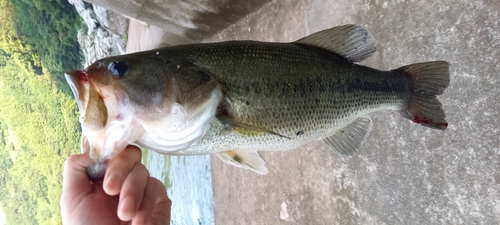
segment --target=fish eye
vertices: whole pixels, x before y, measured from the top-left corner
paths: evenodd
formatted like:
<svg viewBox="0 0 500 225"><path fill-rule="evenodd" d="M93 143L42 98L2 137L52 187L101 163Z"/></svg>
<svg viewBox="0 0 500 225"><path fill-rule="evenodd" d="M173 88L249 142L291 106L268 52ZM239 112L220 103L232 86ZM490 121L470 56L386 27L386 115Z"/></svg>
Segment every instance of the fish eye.
<svg viewBox="0 0 500 225"><path fill-rule="evenodd" d="M126 62L122 61L113 61L115 62L111 62L108 66L108 69L114 76L121 77L125 75L128 71L128 66Z"/></svg>

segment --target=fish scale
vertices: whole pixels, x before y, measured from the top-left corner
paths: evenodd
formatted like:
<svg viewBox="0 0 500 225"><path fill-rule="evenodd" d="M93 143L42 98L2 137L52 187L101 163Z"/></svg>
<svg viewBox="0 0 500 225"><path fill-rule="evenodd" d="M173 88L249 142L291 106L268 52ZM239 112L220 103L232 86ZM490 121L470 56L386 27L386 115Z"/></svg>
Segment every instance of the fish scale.
<svg viewBox="0 0 500 225"><path fill-rule="evenodd" d="M282 150L300 146L307 142L325 137L335 132L341 124L348 124L363 114L384 109L399 109L405 106L409 91L408 79L405 75L375 70L370 68L353 64L333 53L320 49L298 44L274 44L254 42L250 46L246 43L237 43L231 42L204 46L210 54L201 54L206 57L192 57L199 52L191 53L190 49L197 46L179 47L183 57L193 59L196 64L202 65L217 80L224 84L223 89L228 96L229 113L233 119L243 123L274 131L290 138L289 139L266 133L254 135L241 134L217 123L212 123L207 133L217 133L218 138L208 137L184 152L193 151L206 151L211 148L214 153L234 149L265 150ZM268 143L280 143L282 147L270 149ZM240 60L232 55L244 55ZM304 135L294 135L299 131L304 131ZM293 66L288 62L294 62ZM243 71L237 73L231 71Z"/></svg>

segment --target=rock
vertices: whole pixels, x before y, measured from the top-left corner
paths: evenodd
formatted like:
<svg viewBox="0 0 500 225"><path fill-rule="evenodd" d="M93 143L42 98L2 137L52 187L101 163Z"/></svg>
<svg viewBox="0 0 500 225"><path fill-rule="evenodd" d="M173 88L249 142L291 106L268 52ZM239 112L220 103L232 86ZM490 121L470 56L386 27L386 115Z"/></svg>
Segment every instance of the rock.
<svg viewBox="0 0 500 225"><path fill-rule="evenodd" d="M129 19L99 6L84 2L80 0L68 0L70 4L74 5L77 11L84 21L89 30L86 33L82 30L79 31L77 37L85 59L83 66L86 67L99 59L113 55L125 54Z"/></svg>
<svg viewBox="0 0 500 225"><path fill-rule="evenodd" d="M80 16L82 17L85 23L88 27L88 35L90 35L91 31L96 29L98 25L98 21L94 18L96 18L94 11L89 9L89 3L86 3L80 0L68 0L69 3L75 6L75 8Z"/></svg>

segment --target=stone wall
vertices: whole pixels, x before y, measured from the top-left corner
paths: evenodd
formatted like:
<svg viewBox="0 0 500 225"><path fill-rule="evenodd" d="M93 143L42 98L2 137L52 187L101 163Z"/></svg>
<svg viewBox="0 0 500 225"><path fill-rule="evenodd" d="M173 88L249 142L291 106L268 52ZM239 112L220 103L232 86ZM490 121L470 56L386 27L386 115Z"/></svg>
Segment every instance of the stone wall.
<svg viewBox="0 0 500 225"><path fill-rule="evenodd" d="M83 64L84 68L97 60L112 55L125 54L128 25L128 19L123 16L99 6L84 2L80 0L68 0L70 4L74 5L77 11L83 19L88 28L87 32L80 30L78 34L78 41L85 57L85 61Z"/></svg>

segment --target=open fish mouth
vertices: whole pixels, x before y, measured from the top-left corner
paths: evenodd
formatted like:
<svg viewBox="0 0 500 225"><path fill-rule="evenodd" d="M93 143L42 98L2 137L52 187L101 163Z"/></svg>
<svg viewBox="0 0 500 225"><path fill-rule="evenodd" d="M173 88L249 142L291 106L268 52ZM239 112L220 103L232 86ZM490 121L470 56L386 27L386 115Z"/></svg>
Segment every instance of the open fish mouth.
<svg viewBox="0 0 500 225"><path fill-rule="evenodd" d="M67 81L71 88L76 99L80 114L80 123L83 125L81 126L94 131L102 129L105 127L108 121L108 117L109 111L104 101L104 96L102 88L98 87L93 81L92 83L90 76L84 71L79 70L77 71L71 71L65 74Z"/></svg>
<svg viewBox="0 0 500 225"><path fill-rule="evenodd" d="M81 149L81 153L88 153L92 161L88 169L89 175L93 180L100 180L104 175L107 161L114 153L116 149L121 149L132 142L139 137L142 129L138 129L131 120L132 117L121 113L127 95L119 94L114 90L92 81L92 77L84 71L78 70L76 71L69 71L64 75L76 99L80 114L79 120L82 128Z"/></svg>
<svg viewBox="0 0 500 225"><path fill-rule="evenodd" d="M81 152L84 153L89 152L93 161L94 165L98 159L99 150L96 146L95 140L93 140L91 133L95 133L103 130L106 125L108 117L108 111L102 97L94 84L90 83L90 78L85 71L77 70L68 72L65 75L66 80L71 88L77 103L80 114L79 121L81 124L82 129L81 148Z"/></svg>
<svg viewBox="0 0 500 225"><path fill-rule="evenodd" d="M97 89L97 87L90 82L90 78L86 72L79 70L70 71L65 74L65 78L72 90L76 100L80 114L79 120L82 127L82 134L80 148L81 152L84 153L88 152L92 161L87 170L87 172L92 181L97 181L103 178L104 176L106 165L100 159L100 149L97 142L96 137L98 133L102 133L106 125L108 117L108 111L102 97Z"/></svg>

